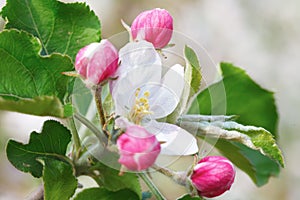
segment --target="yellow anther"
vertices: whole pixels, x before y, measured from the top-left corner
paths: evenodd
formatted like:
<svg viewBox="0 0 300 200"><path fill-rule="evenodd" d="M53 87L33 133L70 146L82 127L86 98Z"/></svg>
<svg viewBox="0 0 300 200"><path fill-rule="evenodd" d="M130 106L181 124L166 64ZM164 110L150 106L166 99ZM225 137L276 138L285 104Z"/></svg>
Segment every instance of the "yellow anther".
<svg viewBox="0 0 300 200"><path fill-rule="evenodd" d="M149 91L145 91L143 94L143 97L138 98L141 90L139 87L135 92L135 102L129 115L129 119L134 122L134 123L139 124L144 116L150 114L151 114L149 102L148 97L150 96L150 92Z"/></svg>
<svg viewBox="0 0 300 200"><path fill-rule="evenodd" d="M147 92L144 92L144 95L147 99L150 95L150 92L149 91L145 91Z"/></svg>
<svg viewBox="0 0 300 200"><path fill-rule="evenodd" d="M139 94L141 89L139 87L135 92L135 96L138 97Z"/></svg>
<svg viewBox="0 0 300 200"><path fill-rule="evenodd" d="M143 97L139 99L139 103L141 103L146 104L148 101L149 100Z"/></svg>

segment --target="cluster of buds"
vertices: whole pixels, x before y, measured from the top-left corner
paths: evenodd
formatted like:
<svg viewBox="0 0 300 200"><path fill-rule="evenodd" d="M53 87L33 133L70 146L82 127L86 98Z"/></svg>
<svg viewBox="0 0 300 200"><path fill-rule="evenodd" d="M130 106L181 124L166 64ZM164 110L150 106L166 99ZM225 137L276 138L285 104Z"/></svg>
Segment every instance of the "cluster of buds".
<svg viewBox="0 0 300 200"><path fill-rule="evenodd" d="M123 133L118 138L116 143L120 154L119 163L128 170L137 171L146 170L154 164L161 150L161 146L155 135L147 131L143 126L133 125L127 126ZM88 87L92 87L101 84L116 73L119 63L119 57L117 49L107 40L103 39L100 43L93 43L81 48L76 57L75 66L76 71L84 80ZM199 161L197 165L194 167L193 172L189 178L194 187L200 196L209 197L213 197L218 196L230 189L235 177L235 171L232 163L226 158L219 156L208 156ZM173 20L170 14L165 9L155 9L144 11L135 18L130 28L131 34L133 41L145 40L153 44L154 48L160 49L166 46L170 41L173 29Z"/></svg>
<svg viewBox="0 0 300 200"><path fill-rule="evenodd" d="M76 57L75 64L75 68L77 72L84 80L87 86L90 87L101 84L109 78L113 77L118 67L118 62L119 58L117 49L108 40L104 39L99 43L92 43L80 49ZM137 127L128 127L125 133L120 136L117 142L119 150L121 156L119 162L128 169L137 171L147 169L154 163L160 151L160 145L155 136L140 127L136 126ZM156 9L152 10L146 11L136 17L131 26L131 33L134 40L145 40L152 43L155 48L162 48L167 45L171 38L173 27L173 20L170 14L165 9Z"/></svg>
<svg viewBox="0 0 300 200"><path fill-rule="evenodd" d="M104 81L113 76L117 69L118 65L118 51L108 40L104 39L99 43L92 43L80 49L76 56L75 65L76 70L86 82L87 86L91 86L100 84ZM171 38L173 29L173 20L170 14L166 10L157 8L155 9L143 12L136 17L131 26L131 34L134 40L145 40L153 44L154 47L158 49L166 46L169 42Z"/></svg>

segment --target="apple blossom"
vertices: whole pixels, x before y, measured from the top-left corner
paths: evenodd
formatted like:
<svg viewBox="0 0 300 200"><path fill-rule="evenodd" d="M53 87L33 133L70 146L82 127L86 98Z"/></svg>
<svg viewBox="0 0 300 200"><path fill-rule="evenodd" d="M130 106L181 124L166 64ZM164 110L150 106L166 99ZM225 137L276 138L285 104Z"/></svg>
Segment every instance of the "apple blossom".
<svg viewBox="0 0 300 200"><path fill-rule="evenodd" d="M118 66L118 51L108 40L104 39L99 43L92 43L80 49L76 56L75 64L75 68L78 73L83 77L88 85L97 85L99 84L114 74Z"/></svg>
<svg viewBox="0 0 300 200"><path fill-rule="evenodd" d="M189 133L180 127L173 124L156 121L165 117L172 113L178 105L184 86L184 69L181 65L177 64L173 66L162 76L162 63L159 55L151 43L144 41L130 42L119 51L121 64L116 73L119 76L117 80L112 81L111 86L112 95L114 102L116 115L120 117L116 121L116 125L122 129L135 124L143 126L151 133L155 134L157 138L162 144L162 154L173 155L188 155L196 153L198 150L196 139Z"/></svg>
<svg viewBox="0 0 300 200"><path fill-rule="evenodd" d="M233 165L228 159L221 156L207 156L199 161L197 165L194 168L192 176L191 174L191 179L193 184L198 191L200 196L209 197L209 198L218 196L222 194L226 191L230 189L235 177L235 170Z"/></svg>
<svg viewBox="0 0 300 200"><path fill-rule="evenodd" d="M154 135L150 133L144 128L140 126L134 125L126 128L126 132L121 135L117 140L117 145L119 150L120 156L119 162L123 165L130 170L137 171L144 170L150 167L154 163L160 152L161 148L159 143Z"/></svg>
<svg viewBox="0 0 300 200"><path fill-rule="evenodd" d="M131 33L134 40L145 40L152 43L153 44L155 48L162 48L167 45L171 38L173 29L173 21L172 17L169 13L169 12L164 9L156 8L157 9L149 10L145 11L139 14L134 20L131 26Z"/></svg>

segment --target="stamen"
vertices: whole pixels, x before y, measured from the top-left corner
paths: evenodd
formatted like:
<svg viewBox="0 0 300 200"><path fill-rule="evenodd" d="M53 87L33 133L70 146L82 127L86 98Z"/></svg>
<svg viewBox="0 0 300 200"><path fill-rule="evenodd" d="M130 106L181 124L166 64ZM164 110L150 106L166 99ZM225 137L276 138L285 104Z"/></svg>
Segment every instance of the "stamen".
<svg viewBox="0 0 300 200"><path fill-rule="evenodd" d="M143 96L139 98L139 95L141 90L139 87L135 92L135 102L130 113L130 115L129 117L131 121L139 125L144 116L151 114L153 113L150 110L149 99L150 93L149 91L145 91L143 94Z"/></svg>
<svg viewBox="0 0 300 200"><path fill-rule="evenodd" d="M138 97L139 94L141 89L139 87L135 92L135 96Z"/></svg>
<svg viewBox="0 0 300 200"><path fill-rule="evenodd" d="M147 92L144 92L144 95L147 99L150 95L150 92L149 91L145 91Z"/></svg>

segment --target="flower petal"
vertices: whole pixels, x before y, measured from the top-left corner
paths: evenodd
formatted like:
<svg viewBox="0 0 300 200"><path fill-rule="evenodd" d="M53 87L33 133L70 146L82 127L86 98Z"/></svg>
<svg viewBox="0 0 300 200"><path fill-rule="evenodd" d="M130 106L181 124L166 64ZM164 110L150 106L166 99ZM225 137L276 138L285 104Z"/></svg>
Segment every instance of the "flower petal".
<svg viewBox="0 0 300 200"><path fill-rule="evenodd" d="M156 84L160 83L161 77L160 72L161 68L160 66L152 65L154 66L138 67L134 68L130 70L130 71L126 73L126 76L122 76L120 77L116 80L112 89L112 96L114 100L116 112L117 115L126 115L126 113L130 112L131 109L133 105L135 98L136 89L141 88L150 83L152 83Z"/></svg>
<svg viewBox="0 0 300 200"><path fill-rule="evenodd" d="M178 155L176 156L185 155L189 155L194 154L198 152L197 140L196 139L193 135L181 128L175 125L161 122L157 122L153 120L143 126L150 132L156 135L157 139L162 143L161 146L162 148L161 153L165 155Z"/></svg>
<svg viewBox="0 0 300 200"><path fill-rule="evenodd" d="M120 65L114 75L114 77L120 77L115 81L110 81L110 85L111 91L113 90L118 80L122 77L128 76L128 72L130 72L134 69L138 67L141 67L142 69L149 68L147 67L153 68L153 66L156 66L156 77L162 78L161 77L161 73L162 69L161 68L162 64L161 59L159 55L151 43L150 43L143 40L142 41L136 42L131 42L127 44L122 48L120 49L119 53L119 57ZM141 79L145 79L145 77L143 76L138 76L140 80ZM141 74L147 75L145 72Z"/></svg>
<svg viewBox="0 0 300 200"><path fill-rule="evenodd" d="M125 129L130 126L131 126L135 125L131 122L129 122L127 118L123 117L120 117L115 120L115 124L118 128Z"/></svg>
<svg viewBox="0 0 300 200"><path fill-rule="evenodd" d="M118 79L110 82L110 86L113 98L115 102L116 110L116 114L122 115L126 115L130 110L133 105L134 101L135 93L136 89L141 87L149 82L154 82L159 83L161 80L161 73L162 69L161 64L161 60L159 55L156 51L151 43L144 41L137 42L133 42L129 43L120 49L119 55L119 59L121 63L115 75Z"/></svg>
<svg viewBox="0 0 300 200"><path fill-rule="evenodd" d="M120 49L119 54L119 58L121 62L122 66L120 69L120 72L123 73L129 69L126 68L131 68L137 66L143 66L156 65L160 66L162 65L160 56L159 55L152 44L144 40L140 40L142 41L135 42L131 42L127 44L122 48Z"/></svg>
<svg viewBox="0 0 300 200"><path fill-rule="evenodd" d="M140 89L141 89L140 93L142 96L145 92L149 92L150 95L149 95L148 99L150 107L150 111L152 112L151 116L153 119L157 119L165 117L174 111L179 101L179 100L175 93L171 90L165 86L159 83L152 82L148 83L141 87Z"/></svg>
<svg viewBox="0 0 300 200"><path fill-rule="evenodd" d="M185 82L184 79L184 67L179 64L176 64L170 68L164 76L162 80L162 84L166 86L169 89L173 91L176 95L178 99L180 99L183 91Z"/></svg>

